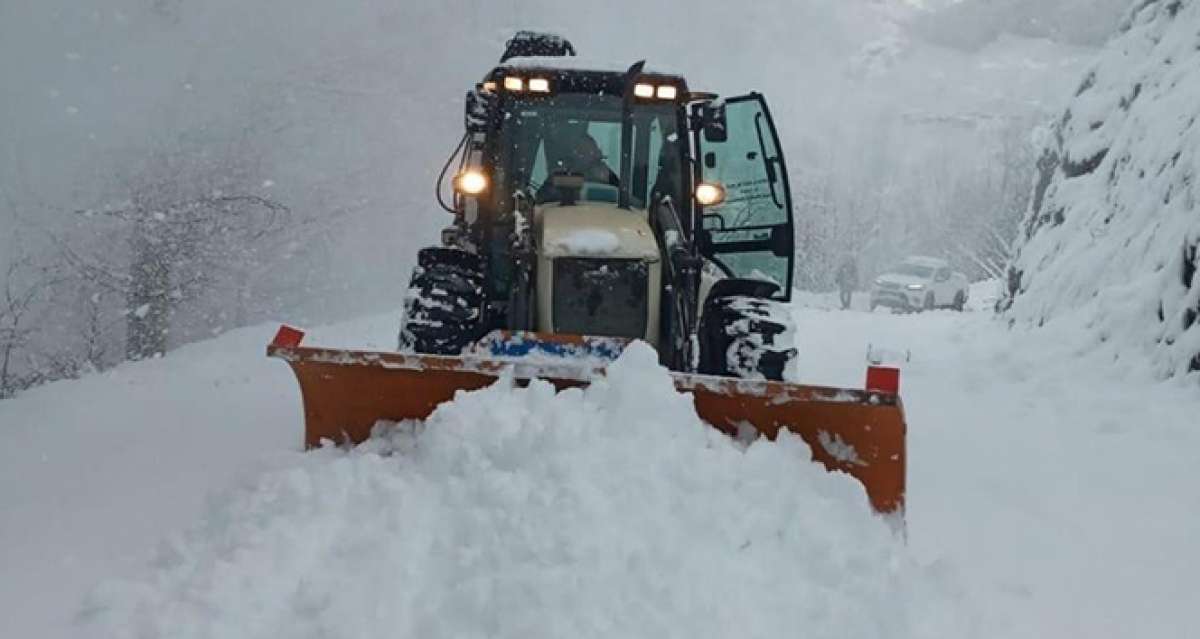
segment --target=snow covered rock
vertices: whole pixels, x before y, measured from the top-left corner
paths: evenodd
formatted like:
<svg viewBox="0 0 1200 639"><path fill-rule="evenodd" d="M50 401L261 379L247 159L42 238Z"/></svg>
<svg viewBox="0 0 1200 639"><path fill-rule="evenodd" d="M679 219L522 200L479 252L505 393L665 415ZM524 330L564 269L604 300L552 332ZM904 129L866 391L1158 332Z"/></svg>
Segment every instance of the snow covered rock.
<svg viewBox="0 0 1200 639"><path fill-rule="evenodd" d="M1200 277L1195 276L1200 259L1200 211L1197 206L1200 155L1200 0L1145 0L1138 3L1081 84L1046 145L1040 175L1017 254L1010 268L1007 296L1002 305L1013 324L1036 326L1053 323L1071 328L1079 338L1078 350L1103 353L1107 358L1130 360L1164 378L1200 370Z"/></svg>
<svg viewBox="0 0 1200 639"><path fill-rule="evenodd" d="M86 637L700 637L966 637L956 598L939 570L916 566L887 524L870 513L862 487L848 476L825 473L799 438L784 437L777 443L739 444L701 423L688 396L677 393L650 347L637 343L610 367L609 375L588 388L557 392L546 382L519 389L508 380L445 403L424 423L398 424L354 450L330 448L297 457L297 463L257 477L217 501L202 526L167 547L149 575L137 582L112 582L91 597Z"/></svg>

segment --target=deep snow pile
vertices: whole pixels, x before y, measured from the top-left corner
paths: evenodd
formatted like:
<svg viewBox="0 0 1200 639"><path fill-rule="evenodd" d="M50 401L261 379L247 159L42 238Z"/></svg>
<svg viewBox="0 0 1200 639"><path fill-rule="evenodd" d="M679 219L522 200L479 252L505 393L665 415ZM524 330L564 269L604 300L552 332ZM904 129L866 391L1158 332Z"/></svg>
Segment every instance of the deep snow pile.
<svg viewBox="0 0 1200 639"><path fill-rule="evenodd" d="M1109 43L1057 124L1042 164L1042 172L1010 279L1009 316L1021 325L1064 323L1079 328L1077 349L1149 364L1160 377L1200 370L1200 277L1194 276L1200 261L1200 214L1196 202L1200 191L1200 106L1200 0L1150 0L1138 3L1119 36Z"/></svg>
<svg viewBox="0 0 1200 639"><path fill-rule="evenodd" d="M403 423L352 451L326 448L283 470L265 473L219 501L200 528L166 548L146 581L110 583L91 597L86 635L122 637L563 637L762 636L858 637L963 636L962 618L941 577L915 565L885 522L869 513L861 486L849 477L825 473L798 438L742 446L700 423L688 396L678 394L645 345L632 347L592 387L557 393L545 382L518 389L506 380L443 405L424 423Z"/></svg>

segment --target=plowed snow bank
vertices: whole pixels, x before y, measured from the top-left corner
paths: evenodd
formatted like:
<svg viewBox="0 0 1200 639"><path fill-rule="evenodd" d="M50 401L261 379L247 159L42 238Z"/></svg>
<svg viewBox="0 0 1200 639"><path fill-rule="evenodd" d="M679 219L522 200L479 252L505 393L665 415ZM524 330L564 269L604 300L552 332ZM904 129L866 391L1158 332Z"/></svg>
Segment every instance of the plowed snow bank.
<svg viewBox="0 0 1200 639"><path fill-rule="evenodd" d="M165 551L146 581L109 584L92 597L88 636L139 637L556 637L767 636L854 637L963 636L964 630L940 578L913 564L886 523L870 514L862 487L848 476L832 475L809 461L809 451L799 438L742 446L701 424L688 397L677 393L649 347L630 348L603 379L587 389L557 392L545 382L518 389L505 381L441 406L427 422L400 424L354 450L327 449L304 456L291 468L266 473L218 500L203 525Z"/></svg>

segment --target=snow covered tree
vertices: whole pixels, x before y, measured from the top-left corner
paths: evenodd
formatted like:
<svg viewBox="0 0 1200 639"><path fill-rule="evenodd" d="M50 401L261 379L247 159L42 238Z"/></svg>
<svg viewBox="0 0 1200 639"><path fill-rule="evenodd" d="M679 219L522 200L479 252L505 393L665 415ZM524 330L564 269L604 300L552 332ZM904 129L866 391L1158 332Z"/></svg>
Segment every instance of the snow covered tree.
<svg viewBox="0 0 1200 639"><path fill-rule="evenodd" d="M883 118L859 124L856 133L868 142L843 137L844 146L819 151L802 144L806 152L791 169L797 219L797 286L817 290L831 288L836 267L849 256L857 259L863 282L907 255L924 254L946 258L973 279L1002 277L1030 195L1034 150L1029 138L1035 122L1032 116L910 114L907 118Z"/></svg>
<svg viewBox="0 0 1200 639"><path fill-rule="evenodd" d="M52 376L38 367L33 353L38 326L37 320L41 302L48 298L59 277L51 268L39 267L29 255L22 255L10 261L5 270L0 285L0 399L11 397L17 392L35 385Z"/></svg>
<svg viewBox="0 0 1200 639"><path fill-rule="evenodd" d="M253 154L240 140L223 146L210 141L184 138L179 144L154 154L137 173L123 181L126 199L117 204L80 212L93 223L65 251L79 278L93 284L96 293L107 292L112 299L124 298L122 313L126 319L125 355L129 360L157 356L179 341L186 341L188 331L202 334L213 325L207 312L236 307L262 261L267 245L283 236L291 216L289 207L270 195L271 182L261 179L262 171ZM185 339L172 340L172 332L182 327ZM188 307L187 316L178 313Z"/></svg>
<svg viewBox="0 0 1200 639"><path fill-rule="evenodd" d="M276 229L288 208L277 201L253 193L215 191L206 195L179 194L176 198L135 200L132 207L108 213L127 220L130 234L127 304L129 312L126 353L129 359L140 359L167 351L172 316L182 303L195 300L205 294L219 278L218 270L233 268L253 258L255 240Z"/></svg>

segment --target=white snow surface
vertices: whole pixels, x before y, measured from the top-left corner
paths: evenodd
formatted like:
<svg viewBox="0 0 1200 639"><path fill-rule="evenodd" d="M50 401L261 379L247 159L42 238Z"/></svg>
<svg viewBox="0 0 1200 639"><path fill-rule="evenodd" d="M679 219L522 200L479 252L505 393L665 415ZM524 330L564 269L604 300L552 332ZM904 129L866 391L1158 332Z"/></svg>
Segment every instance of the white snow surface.
<svg viewBox="0 0 1200 639"><path fill-rule="evenodd" d="M869 513L859 485L807 462L808 450L796 439L743 447L704 427L643 347L627 354L602 384L557 394L543 384L520 390L505 383L445 403L424 425L401 424L359 449L300 452L300 397L287 366L262 355L274 327L246 329L83 380L51 384L0 405L0 636L25 637L759 636L868 637L1189 636L1198 590L1200 515L1197 415L1200 399L1194 388L1156 383L1088 357L1064 357L1068 347L1053 327L1020 336L985 313L884 314L795 306L802 381L861 388L868 342L912 352L900 379L909 425L907 542ZM308 343L386 349L394 339L394 316L382 316L314 332Z"/></svg>
<svg viewBox="0 0 1200 639"><path fill-rule="evenodd" d="M635 344L591 388L558 393L545 381L522 390L504 382L443 405L422 425L409 422L352 452L330 449L309 456L292 468L268 473L233 490L191 535L165 548L149 580L108 585L91 598L91 636L258 637L273 636L565 637L776 636L786 627L825 637L940 636L948 603L934 575L905 559L902 542L866 508L862 488L847 476L833 476L811 463L809 449L796 437L745 449L699 422L689 397L677 393L650 346Z"/></svg>
<svg viewBox="0 0 1200 639"><path fill-rule="evenodd" d="M1039 207L1036 199L1025 224L1027 237L1012 267L1022 274L1009 317L1022 325L1062 324L1075 327L1071 338L1078 352L1103 351L1112 359L1131 359L1157 376L1179 376L1200 365L1200 277L1188 277L1185 262L1200 268L1200 128L1200 38L1200 0L1156 0L1138 3L1121 34L1110 42L1085 78L1055 130L1049 149L1061 158Z"/></svg>
<svg viewBox="0 0 1200 639"><path fill-rule="evenodd" d="M555 245L568 254L586 256L601 256L611 254L620 247L620 240L615 233L601 229L577 229L555 240Z"/></svg>

